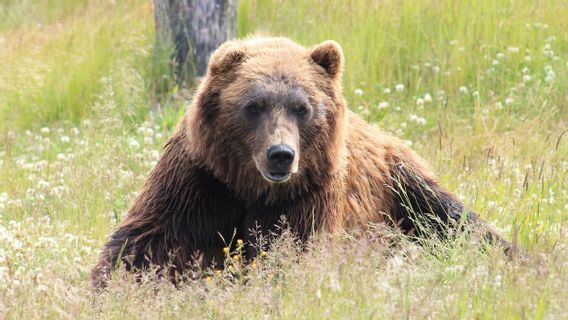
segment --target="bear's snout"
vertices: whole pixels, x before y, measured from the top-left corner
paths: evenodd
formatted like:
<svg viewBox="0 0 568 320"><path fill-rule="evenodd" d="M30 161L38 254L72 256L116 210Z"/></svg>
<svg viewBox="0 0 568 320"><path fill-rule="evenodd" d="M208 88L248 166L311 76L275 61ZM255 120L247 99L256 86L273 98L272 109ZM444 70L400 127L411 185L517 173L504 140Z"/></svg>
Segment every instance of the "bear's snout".
<svg viewBox="0 0 568 320"><path fill-rule="evenodd" d="M294 173L298 171L297 153L291 145L285 144L274 144L267 148L265 153L261 153L254 157L256 165L256 167L266 181L273 183L282 183L288 181L292 175Z"/></svg>
<svg viewBox="0 0 568 320"><path fill-rule="evenodd" d="M267 156L268 162L270 169L275 171L285 172L283 171L289 172L290 166L294 159L294 150L288 145L272 145L267 151Z"/></svg>

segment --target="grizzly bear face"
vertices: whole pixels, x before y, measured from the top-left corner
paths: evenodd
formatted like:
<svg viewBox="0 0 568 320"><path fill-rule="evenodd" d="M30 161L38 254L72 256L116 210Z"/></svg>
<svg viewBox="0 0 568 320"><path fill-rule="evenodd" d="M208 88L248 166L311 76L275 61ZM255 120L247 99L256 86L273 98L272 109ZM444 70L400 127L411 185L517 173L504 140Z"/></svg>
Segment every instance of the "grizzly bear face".
<svg viewBox="0 0 568 320"><path fill-rule="evenodd" d="M242 93L242 100L235 106L239 109L242 127L240 131L245 132L246 141L254 141L244 150L251 151L252 160L260 173L269 183L283 183L289 180L292 173L297 173L300 155L300 151L310 147L305 138L310 138L312 134L321 130L320 125L325 117L324 107L317 101L310 101L308 93L299 85L282 73L276 77L265 76L251 82L250 86ZM300 144L300 137L304 138Z"/></svg>
<svg viewBox="0 0 568 320"><path fill-rule="evenodd" d="M197 98L189 113L188 122L191 155L203 166L212 171L217 178L239 193L260 193L272 188L282 191L298 189L301 184L318 183L339 170L345 142L344 132L346 108L341 93L340 75L343 63L341 48L335 42L327 41L311 49L306 49L285 38L257 39L238 42L229 42L220 47L212 56L206 76L197 93Z"/></svg>

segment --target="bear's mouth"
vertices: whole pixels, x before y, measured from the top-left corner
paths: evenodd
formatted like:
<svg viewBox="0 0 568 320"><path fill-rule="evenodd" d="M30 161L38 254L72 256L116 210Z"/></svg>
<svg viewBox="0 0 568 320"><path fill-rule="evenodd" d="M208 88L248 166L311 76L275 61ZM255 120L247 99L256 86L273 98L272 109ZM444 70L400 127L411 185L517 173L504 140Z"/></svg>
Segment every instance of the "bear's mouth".
<svg viewBox="0 0 568 320"><path fill-rule="evenodd" d="M291 173L289 172L262 172L263 177L270 182L277 183L282 183L287 181L291 177Z"/></svg>

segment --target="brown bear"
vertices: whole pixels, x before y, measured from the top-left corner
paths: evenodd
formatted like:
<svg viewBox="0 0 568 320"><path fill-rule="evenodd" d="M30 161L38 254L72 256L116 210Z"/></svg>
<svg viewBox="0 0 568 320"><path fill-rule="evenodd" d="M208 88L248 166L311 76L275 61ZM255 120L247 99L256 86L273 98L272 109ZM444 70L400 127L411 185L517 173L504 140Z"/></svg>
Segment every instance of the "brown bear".
<svg viewBox="0 0 568 320"><path fill-rule="evenodd" d="M435 232L442 235L457 222L470 222L482 229L489 239L502 243L509 251L511 246L470 212L464 211L462 203L439 185L434 176L421 159L402 142L374 128L348 109L342 94L341 78L344 61L342 50L335 41L326 41L308 50L286 38L254 38L224 43L211 57L206 75L197 90L190 108L165 146L161 158L150 174L140 194L124 220L104 247L91 278L94 287L104 286L117 261L122 261L128 270L155 266L171 275L184 273L199 254L206 265L214 259L221 259L225 240L234 238L252 242L251 229L258 228L264 233L274 233L282 215L292 232L303 241L315 232L334 232L364 227L371 223L390 223L413 235Z"/></svg>

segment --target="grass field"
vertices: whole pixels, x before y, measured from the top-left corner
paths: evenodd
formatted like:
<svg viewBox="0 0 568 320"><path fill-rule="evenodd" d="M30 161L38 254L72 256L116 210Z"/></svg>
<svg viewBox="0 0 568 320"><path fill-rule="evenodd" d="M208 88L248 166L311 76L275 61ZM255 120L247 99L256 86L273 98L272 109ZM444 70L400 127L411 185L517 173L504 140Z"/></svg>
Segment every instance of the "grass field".
<svg viewBox="0 0 568 320"><path fill-rule="evenodd" d="M168 283L149 281L140 284L120 273L106 293L95 297L88 288L88 275L107 236L125 214L187 103L188 93L174 85L167 66L168 49L155 49L152 0L98 1L0 0L0 319L54 318L152 319L203 318L321 318L564 319L568 318L568 64L568 2L561 0L539 1L448 0L404 1L239 1L238 35L255 33L287 36L307 46L332 38L341 43L346 56L344 92L351 108L381 128L408 141L433 166L443 184L509 238L515 238L531 257L522 263L508 261L498 250L462 237L449 244L433 240L419 247L378 227L361 236L333 239L323 235L315 238L308 251L301 253L286 236L258 264L243 266L239 260L228 259L229 268L175 288ZM384 244L384 238L396 242L395 248Z"/></svg>

